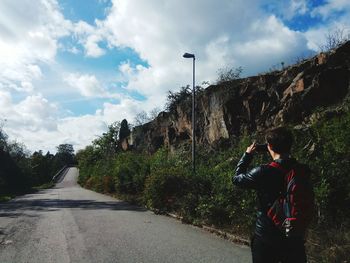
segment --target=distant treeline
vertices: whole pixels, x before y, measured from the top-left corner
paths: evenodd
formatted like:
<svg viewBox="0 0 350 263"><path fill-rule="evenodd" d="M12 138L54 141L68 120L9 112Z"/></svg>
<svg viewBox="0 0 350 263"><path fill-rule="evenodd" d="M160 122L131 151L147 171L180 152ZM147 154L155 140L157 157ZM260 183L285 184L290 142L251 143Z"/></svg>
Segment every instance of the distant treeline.
<svg viewBox="0 0 350 263"><path fill-rule="evenodd" d="M232 143L233 147L224 150L208 152L204 149L198 149L198 166L196 175L191 174L191 163L190 144L171 153L166 149L161 149L153 155L135 151L123 152L119 146L118 136L120 125L111 125L108 131L76 155L80 171L79 181L82 186L100 192L114 194L121 198L143 205L159 213L166 212L177 213L184 221L198 225L215 225L246 237L250 235L255 217L255 211L256 197L254 192L243 191L233 186L231 180L237 161L256 135L243 135ZM317 209L312 227L309 233L307 247L312 262L344 262L349 258L350 228L350 160L350 120L349 103L341 111L323 110L314 113L317 118L311 123L303 126L290 127L294 134L296 142L293 149L293 154L299 161L309 164L313 172L312 177L316 197ZM270 162L268 156L256 155L253 165Z"/></svg>
<svg viewBox="0 0 350 263"><path fill-rule="evenodd" d="M25 147L25 146L16 142L11 142L5 132L0 127L0 201L5 200L14 195L26 193L36 186L40 186L51 182L53 176L64 166L74 164L74 150L72 145L68 144L62 144L57 147L57 153L52 155L49 151L45 154L41 151L37 151L31 154Z"/></svg>

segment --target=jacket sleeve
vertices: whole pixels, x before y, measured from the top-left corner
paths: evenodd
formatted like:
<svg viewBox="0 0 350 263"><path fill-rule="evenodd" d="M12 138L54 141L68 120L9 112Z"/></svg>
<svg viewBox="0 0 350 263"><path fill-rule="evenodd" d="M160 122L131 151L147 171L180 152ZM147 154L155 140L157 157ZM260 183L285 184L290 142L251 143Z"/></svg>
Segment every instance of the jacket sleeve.
<svg viewBox="0 0 350 263"><path fill-rule="evenodd" d="M253 155L248 153L244 153L237 165L236 168L235 174L232 178L232 180L233 184L243 188L257 189L258 187L258 183L261 173L261 167L257 167L247 172L248 167L252 160L253 159Z"/></svg>

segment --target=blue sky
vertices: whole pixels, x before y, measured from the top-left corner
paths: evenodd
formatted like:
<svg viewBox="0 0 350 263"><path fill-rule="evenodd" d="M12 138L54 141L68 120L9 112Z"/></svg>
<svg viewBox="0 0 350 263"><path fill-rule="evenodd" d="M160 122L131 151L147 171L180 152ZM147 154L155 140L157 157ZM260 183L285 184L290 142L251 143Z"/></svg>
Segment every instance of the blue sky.
<svg viewBox="0 0 350 263"><path fill-rule="evenodd" d="M109 0L105 1L91 0L60 0L59 3L63 13L66 18L74 22L77 22L81 20L85 21L90 24L94 23L96 19L103 20L107 15L108 10L112 4Z"/></svg>
<svg viewBox="0 0 350 263"><path fill-rule="evenodd" d="M191 61L181 58L184 52L196 53L196 77L198 84L205 80L215 84L218 69L226 67L243 67L243 77L267 71L275 65L291 64L300 56L314 54L319 51L329 33L339 30L347 37L350 27L350 1L338 0L192 0L38 0L34 6L31 0L1 0L0 5L0 109L0 120L6 120L3 128L12 139L23 143L32 151L40 149L53 151L61 143L72 143L77 150L83 148L99 135L106 131L108 125L125 118L132 123L136 115L142 111L149 112L156 108L163 109L168 90L177 90L182 86L191 84Z"/></svg>
<svg viewBox="0 0 350 263"><path fill-rule="evenodd" d="M130 61L131 66L139 65L148 66L146 62L141 59L131 48L113 48L105 54L97 58L86 57L80 54L76 54L66 51L59 51L56 58L58 63L70 71L75 72L83 72L96 75L101 81L106 88L112 92L116 92L127 95L127 94L137 100L144 100L144 96L136 91L129 92L123 87L127 84L127 80L121 81L118 71L118 67L125 61ZM65 96L63 96L60 101L76 114L91 114L95 112L96 108L100 108L105 100L92 98L88 100L77 102L79 103L74 102L70 103L65 102ZM67 43L65 40L63 43ZM104 46L102 42L101 46Z"/></svg>
<svg viewBox="0 0 350 263"><path fill-rule="evenodd" d="M263 8L269 13L274 14L286 24L291 29L300 31L304 32L311 28L319 25L324 23L323 18L318 15L312 15L311 12L303 11L303 4L309 10L313 10L318 7L322 6L326 4L326 0L313 0L309 1L293 1L300 3L299 12L297 12L297 15L293 15L290 14L291 10L287 7L292 3L288 1L272 1L266 4ZM290 17L287 16L292 15Z"/></svg>
<svg viewBox="0 0 350 263"><path fill-rule="evenodd" d="M83 72L96 75L103 81L103 85L112 92L128 95L137 100L142 101L146 98L136 91L130 92L123 88L127 83L127 81L120 81L117 69L124 61L129 61L132 66L141 65L148 67L147 62L141 59L137 53L132 48L126 47L118 47L108 48L107 40L99 42L100 47L107 51L104 55L97 57L89 57L83 55L84 49L81 44L77 44L74 36L68 36L59 40L63 46L70 47L76 47L79 51L78 55L66 50L59 50L56 59L58 63L71 71ZM101 20L105 19L112 4L110 1L94 0L85 1L83 0L63 0L59 2L64 17L74 22L84 21L90 25L94 25L96 20ZM108 102L113 103L113 99L95 98L80 100L67 101L65 96L59 99L60 103L64 104L66 109L76 115L93 114L97 109L102 107L104 102Z"/></svg>

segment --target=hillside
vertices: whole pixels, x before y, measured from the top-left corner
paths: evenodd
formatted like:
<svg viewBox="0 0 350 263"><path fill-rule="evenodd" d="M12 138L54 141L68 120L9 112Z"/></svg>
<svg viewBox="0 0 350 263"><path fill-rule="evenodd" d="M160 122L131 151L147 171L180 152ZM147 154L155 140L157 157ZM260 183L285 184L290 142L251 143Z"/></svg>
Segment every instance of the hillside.
<svg viewBox="0 0 350 263"><path fill-rule="evenodd" d="M282 70L231 81L218 85L210 86L198 94L197 101L196 141L200 144L215 146L223 142L226 144L242 134L265 130L266 128L281 125L287 125L307 124L315 120L315 109L326 108L342 103L349 93L350 63L350 41L340 47L327 53L323 53ZM188 100L180 101L173 112L163 112L154 120L144 125L135 127L129 137L124 140L124 150L132 146L137 149L145 149L152 153L162 146L176 149L179 145L191 141L191 104Z"/></svg>
<svg viewBox="0 0 350 263"><path fill-rule="evenodd" d="M184 222L202 226L214 226L236 235L248 238L251 234L256 211L256 197L254 192L243 191L232 184L235 167L246 147L255 139L259 139L265 129L283 124L291 129L295 138L292 154L298 160L309 165L311 169L311 180L314 187L316 208L312 225L307 238L307 251L310 262L347 262L349 256L350 236L350 176L350 102L349 98L350 58L350 41L340 47L327 53L323 53L283 70L248 78L235 80L218 85L214 85L198 92L197 127L196 174L192 173L191 146L191 96L186 92L174 100L168 112L162 112L153 121L137 127L130 133L126 119L118 125L108 127L109 131L77 154L80 172L79 182L82 186L99 192L108 193L144 206L158 213L176 213ZM268 154L256 154L251 167L270 161Z"/></svg>

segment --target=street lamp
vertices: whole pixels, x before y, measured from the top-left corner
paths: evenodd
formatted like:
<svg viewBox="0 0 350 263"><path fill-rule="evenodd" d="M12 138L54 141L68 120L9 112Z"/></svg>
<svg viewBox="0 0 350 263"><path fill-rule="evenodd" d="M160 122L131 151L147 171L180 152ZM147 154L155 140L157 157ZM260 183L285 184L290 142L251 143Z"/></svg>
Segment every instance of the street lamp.
<svg viewBox="0 0 350 263"><path fill-rule="evenodd" d="M195 160L195 120L195 56L194 54L186 53L182 56L185 58L193 58L193 77L192 96L192 163L193 173L194 175L196 171Z"/></svg>

